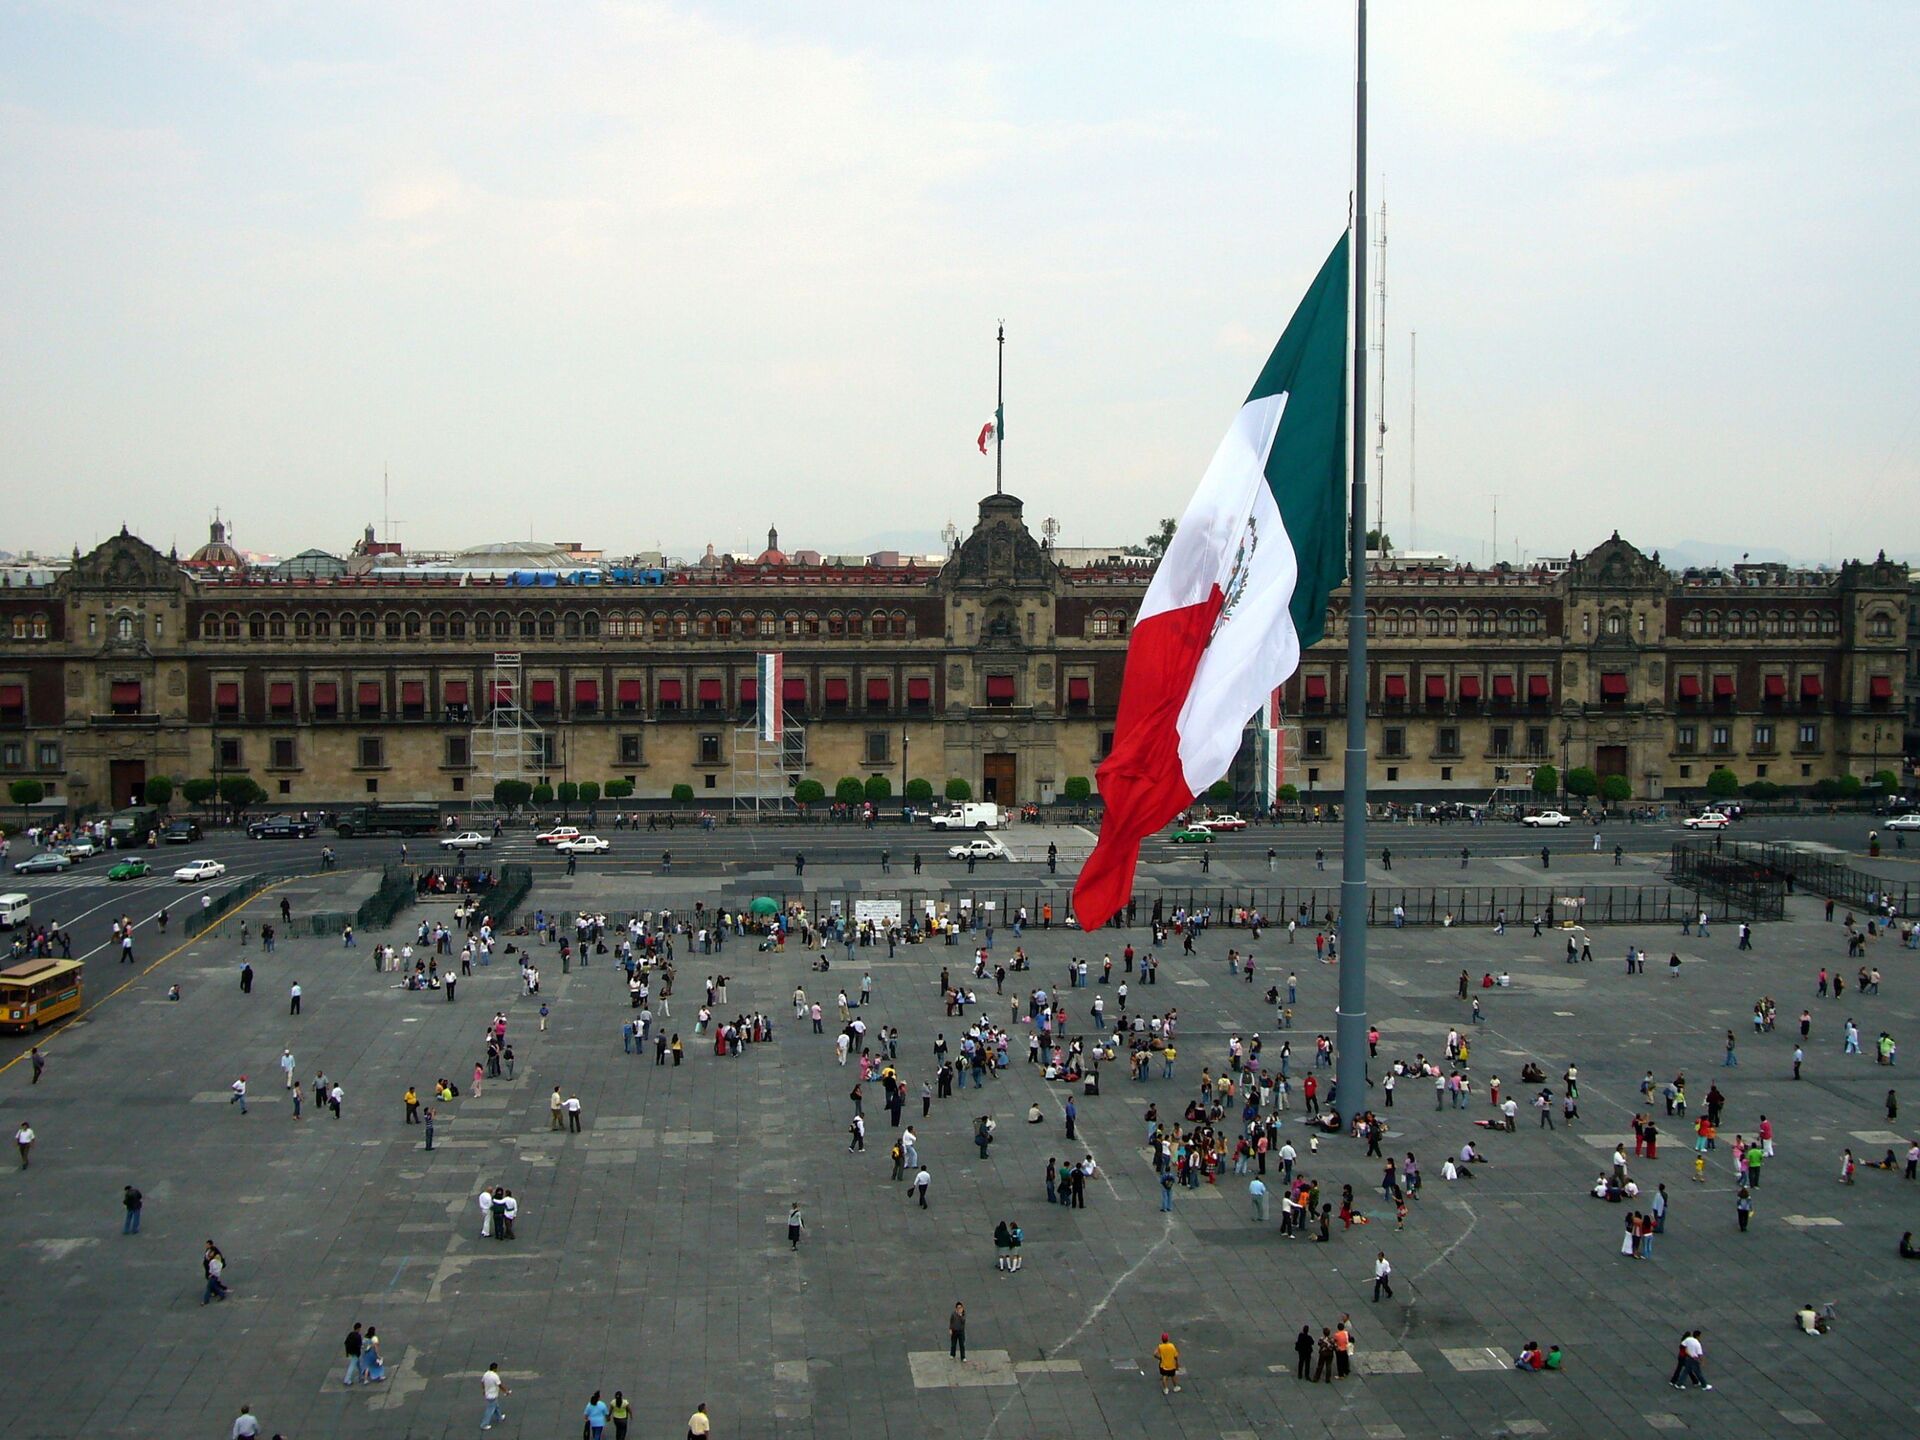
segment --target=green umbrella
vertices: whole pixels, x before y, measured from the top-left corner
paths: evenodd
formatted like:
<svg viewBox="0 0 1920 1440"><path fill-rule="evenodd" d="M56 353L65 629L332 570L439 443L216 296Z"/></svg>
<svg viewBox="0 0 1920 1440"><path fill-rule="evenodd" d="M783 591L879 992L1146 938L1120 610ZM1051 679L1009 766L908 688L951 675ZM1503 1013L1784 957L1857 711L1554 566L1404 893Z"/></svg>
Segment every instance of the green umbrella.
<svg viewBox="0 0 1920 1440"><path fill-rule="evenodd" d="M751 913L757 916L769 916L778 914L781 908L779 902L770 897L762 896L754 899L750 906Z"/></svg>

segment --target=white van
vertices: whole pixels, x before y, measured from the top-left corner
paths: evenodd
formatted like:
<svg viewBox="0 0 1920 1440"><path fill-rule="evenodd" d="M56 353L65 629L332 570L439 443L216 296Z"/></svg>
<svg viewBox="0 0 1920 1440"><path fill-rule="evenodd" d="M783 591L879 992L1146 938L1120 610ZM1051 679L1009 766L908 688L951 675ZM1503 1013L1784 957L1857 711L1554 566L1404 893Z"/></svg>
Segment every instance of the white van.
<svg viewBox="0 0 1920 1440"><path fill-rule="evenodd" d="M23 893L14 893L0 895L0 928L16 928L24 925L30 920L31 908L29 896Z"/></svg>
<svg viewBox="0 0 1920 1440"><path fill-rule="evenodd" d="M930 816L931 827L936 830L981 830L1001 827L1003 821L999 805L992 802L964 802L956 805L948 811Z"/></svg>

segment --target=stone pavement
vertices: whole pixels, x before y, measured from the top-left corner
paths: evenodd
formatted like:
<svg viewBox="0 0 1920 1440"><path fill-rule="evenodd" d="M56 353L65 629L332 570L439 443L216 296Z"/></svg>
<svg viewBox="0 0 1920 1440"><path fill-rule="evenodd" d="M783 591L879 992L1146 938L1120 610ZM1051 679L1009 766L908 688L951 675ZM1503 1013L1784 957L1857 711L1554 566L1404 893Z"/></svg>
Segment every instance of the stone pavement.
<svg viewBox="0 0 1920 1440"><path fill-rule="evenodd" d="M689 1049L679 1069L621 1053L625 992L607 959L564 976L546 951L547 1033L504 962L460 984L457 1002L395 990L365 950L301 939L263 960L253 995L239 994L232 939L195 944L51 1045L39 1087L18 1063L0 1078L0 1115L39 1131L32 1169L0 1180L13 1352L0 1393L12 1436L223 1436L242 1401L286 1435L457 1436L476 1432L479 1370L498 1359L513 1391L499 1435L570 1435L590 1391L622 1389L636 1401L636 1435L674 1434L703 1399L721 1436L1498 1435L1913 1433L1916 1408L1898 1369L1877 1362L1914 1346L1920 1271L1893 1254L1920 1190L1877 1170L1837 1184L1841 1149L1865 1158L1906 1141L1882 1105L1899 1072L1839 1051L1842 1018L1913 1039L1913 955L1876 940L1884 993L1816 1001L1811 978L1821 962L1853 969L1810 898L1741 956L1729 926L1702 940L1654 929L1594 931L1595 964L1566 966L1558 937L1459 929L1372 932L1381 1055L1436 1054L1467 1008L1453 997L1458 971L1512 970L1514 988L1489 992L1472 1063L1478 1115L1490 1073L1516 1087L1521 1059L1582 1070L1579 1130L1479 1132L1412 1082L1401 1086L1389 1149L1419 1154L1427 1186L1404 1234L1378 1222L1313 1245L1252 1224L1243 1180L1179 1194L1167 1217L1140 1145L1146 1104L1174 1116L1204 1064L1219 1072L1229 1032L1280 1040L1262 992L1298 971L1296 1077L1331 1019L1336 973L1279 929L1261 937L1255 985L1228 978L1223 956L1246 932L1210 931L1192 958L1166 953L1158 986L1133 986L1134 1003L1181 1010L1179 1079L1138 1084L1109 1071L1102 1097L1077 1096L1081 1144L1066 1143L1057 1118L1065 1095L1017 1057L1005 1078L937 1105L919 1140L934 1181L926 1212L887 1179L890 1132L872 1085L868 1152L846 1153L851 1068L790 1016L795 982L825 1002L870 967L878 987L868 1020L900 1027L902 1072L916 1095L936 1031L957 1036L935 993L939 967L966 968L965 946L864 950L825 976L739 941L714 957L682 955L673 1018ZM1696 1110L1712 1081L1728 1093L1727 1136L1770 1114L1779 1135L1751 1234L1737 1232L1727 1150L1698 1186L1677 1133L1635 1176L1667 1184L1674 1208L1651 1262L1619 1256L1622 1211L1585 1194L1632 1114L1642 1071L1687 1073ZM466 1088L488 1016L507 1010L518 1074L444 1108L433 1153L402 1120L401 1091L448 1075ZM730 1007L772 1013L778 1040L723 1060L691 1035L702 976L730 975ZM1327 1387L1293 1380L1292 1335L1346 1314L1356 1321L1357 1375ZM292 1116L275 1067L282 1045L345 1084L345 1114ZM995 932L996 958L1024 943L1044 984L1124 937ZM344 1390L340 1341L355 1319L380 1327L391 1377L383 1388ZM1044 1160L1089 1149L1102 1164L1084 1212L1043 1205ZM1378 1207L1378 1162L1338 1139L1305 1167ZM663 892L584 875L533 898L622 912ZM514 1243L481 1241L473 1197L482 1183L510 1185L523 1206ZM1681 1326L1704 1326L1711 1395L1665 1385ZM1163 1328L1180 1343L1189 1371L1181 1395L1161 1399L1149 1355ZM209 1236L227 1253L233 1300L202 1309L198 1257ZM1025 1225L1025 1270L1009 1277L992 1266L992 1226L1003 1216ZM1527 1338L1567 1348L1564 1373L1520 1376L1504 1360ZM1492 1160L1470 1183L1441 1183L1439 1160L1471 1135ZM1837 1304L1839 1330L1822 1340L1796 1335L1790 1312L1803 1299ZM584 1133L550 1132L545 1097L556 1083L583 1099ZM1793 1021L1803 1003L1816 1014L1805 1081L1789 1080ZM944 1318L956 1298L968 1302L970 1361L947 1359ZM120 1189L131 1181L148 1196L142 1235L121 1236ZM1394 1301L1370 1304L1371 1257L1384 1247L1396 1266ZM976 1158L967 1121L990 1110L1001 1122L991 1162ZM1750 1006L1763 993L1778 999L1782 1031L1753 1036ZM807 1208L806 1242L789 1254L783 1217L795 1197ZM1653 953L1647 975L1623 973L1629 940ZM249 1075L250 1115L226 1104L228 1084ZM1520 883L1488 861L1473 883ZM306 990L302 1016L286 1014L291 979ZM1741 1064L1720 1067L1729 1026ZM1050 1122L1020 1123L1036 1097ZM1311 884L1297 861L1278 881Z"/></svg>

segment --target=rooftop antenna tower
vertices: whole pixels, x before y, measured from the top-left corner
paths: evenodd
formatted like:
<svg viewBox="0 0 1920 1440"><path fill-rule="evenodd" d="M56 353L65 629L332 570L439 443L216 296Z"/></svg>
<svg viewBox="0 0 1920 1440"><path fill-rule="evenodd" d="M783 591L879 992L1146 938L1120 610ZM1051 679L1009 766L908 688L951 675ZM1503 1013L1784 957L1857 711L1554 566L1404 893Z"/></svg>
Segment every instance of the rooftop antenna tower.
<svg viewBox="0 0 1920 1440"><path fill-rule="evenodd" d="M1043 522L1042 528L1043 536L1043 548L1049 551L1053 551L1061 526L1055 517L1048 516Z"/></svg>
<svg viewBox="0 0 1920 1440"><path fill-rule="evenodd" d="M1407 547L1414 548L1416 544L1416 449L1417 427L1417 332L1410 332L1410 402L1409 425L1408 516Z"/></svg>

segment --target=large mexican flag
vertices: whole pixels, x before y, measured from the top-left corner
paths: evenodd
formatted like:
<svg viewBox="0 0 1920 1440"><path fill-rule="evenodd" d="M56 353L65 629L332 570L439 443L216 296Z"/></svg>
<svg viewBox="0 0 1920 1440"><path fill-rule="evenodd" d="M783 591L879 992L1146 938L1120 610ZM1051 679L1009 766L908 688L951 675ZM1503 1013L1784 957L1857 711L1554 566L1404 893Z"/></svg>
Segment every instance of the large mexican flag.
<svg viewBox="0 0 1920 1440"><path fill-rule="evenodd" d="M1230 769L1248 719L1298 666L1301 650L1321 639L1329 592L1345 578L1347 369L1349 240L1343 235L1318 273L1220 444L1159 565L1132 630L1112 752L1097 773L1106 813L1099 840L1076 885L1073 907L1083 929L1100 927L1129 900L1141 840L1166 824Z"/></svg>

